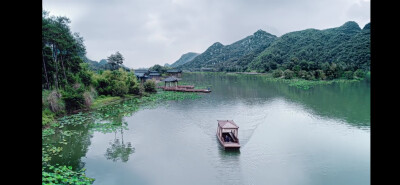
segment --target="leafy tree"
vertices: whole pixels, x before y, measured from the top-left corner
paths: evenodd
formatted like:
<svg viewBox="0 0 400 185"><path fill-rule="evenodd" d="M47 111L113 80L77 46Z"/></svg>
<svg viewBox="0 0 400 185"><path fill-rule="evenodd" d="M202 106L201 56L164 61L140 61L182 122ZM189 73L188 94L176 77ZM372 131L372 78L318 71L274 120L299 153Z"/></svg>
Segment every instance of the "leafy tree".
<svg viewBox="0 0 400 185"><path fill-rule="evenodd" d="M145 92L154 92L158 91L156 89L156 85L154 81L152 80L147 80L147 81L143 83L143 85Z"/></svg>
<svg viewBox="0 0 400 185"><path fill-rule="evenodd" d="M284 78L287 79L292 79L294 76L294 72L289 69L286 69L284 72Z"/></svg>
<svg viewBox="0 0 400 185"><path fill-rule="evenodd" d="M347 79L353 79L354 73L351 71L345 71L344 73L344 77Z"/></svg>
<svg viewBox="0 0 400 185"><path fill-rule="evenodd" d="M360 78L363 78L367 75L366 74L362 69L357 69L354 74L356 76Z"/></svg>
<svg viewBox="0 0 400 185"><path fill-rule="evenodd" d="M75 81L74 74L80 71L80 63L82 63L82 58L86 52L83 42L83 38L76 33L72 34L68 25L71 21L67 17L55 16L50 17L48 11L43 11L42 14L42 77L42 87L47 89L56 88L65 88L66 85L70 84L74 84Z"/></svg>
<svg viewBox="0 0 400 185"><path fill-rule="evenodd" d="M308 71L309 69L309 63L307 61L303 60L302 60L299 65L300 65L301 70L305 70Z"/></svg>
<svg viewBox="0 0 400 185"><path fill-rule="evenodd" d="M171 69L171 67L162 66L158 64L155 65L149 68L150 71L156 71L160 73L161 74L165 74L168 69Z"/></svg>
<svg viewBox="0 0 400 185"><path fill-rule="evenodd" d="M271 62L269 66L271 68L269 69L275 70L279 67L278 66L276 62Z"/></svg>
<svg viewBox="0 0 400 185"><path fill-rule="evenodd" d="M129 93L134 94L138 94L139 92L139 85L137 81L136 76L132 73L134 72L128 72L120 68L120 69L112 71L107 70L102 72L102 74L94 74L93 82L92 83L95 87L98 93L102 95L123 96Z"/></svg>
<svg viewBox="0 0 400 185"><path fill-rule="evenodd" d="M118 50L115 54L111 54L107 59L108 63L111 64L114 70L120 66L123 62L124 61L124 57L122 55Z"/></svg>
<svg viewBox="0 0 400 185"><path fill-rule="evenodd" d="M278 78L282 76L283 75L283 71L279 69L275 70L274 70L272 75L273 75L274 78Z"/></svg>

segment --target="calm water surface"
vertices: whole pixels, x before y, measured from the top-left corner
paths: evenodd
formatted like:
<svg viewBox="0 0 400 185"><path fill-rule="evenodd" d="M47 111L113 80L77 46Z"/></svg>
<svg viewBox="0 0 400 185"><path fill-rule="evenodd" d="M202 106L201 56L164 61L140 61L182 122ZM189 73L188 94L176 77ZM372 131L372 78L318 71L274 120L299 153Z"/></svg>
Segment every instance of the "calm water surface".
<svg viewBox="0 0 400 185"><path fill-rule="evenodd" d="M66 150L72 153L69 164L86 169L87 176L94 178L97 185L130 184L157 185L226 185L259 185L263 184L290 185L365 185L370 183L370 84L365 82L358 83L336 84L315 87L309 90L300 90L281 83L264 81L262 77L248 76L228 76L196 74L185 74L183 78L185 82L210 88L212 92L208 94L202 94L200 99L168 102L155 108L141 110L130 116L120 118L128 128L109 133L95 132L87 132L75 138ZM240 151L224 151L219 144L215 135L218 120L233 119L239 126L239 137L242 146ZM125 152L128 147L132 152Z"/></svg>

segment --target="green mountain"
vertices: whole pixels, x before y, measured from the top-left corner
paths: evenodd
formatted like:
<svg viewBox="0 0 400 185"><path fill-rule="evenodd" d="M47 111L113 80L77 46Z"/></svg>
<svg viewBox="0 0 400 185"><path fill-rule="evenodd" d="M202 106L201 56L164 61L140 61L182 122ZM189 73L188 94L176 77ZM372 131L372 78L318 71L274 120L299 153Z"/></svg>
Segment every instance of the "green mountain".
<svg viewBox="0 0 400 185"><path fill-rule="evenodd" d="M349 21L339 27L321 30L315 29L308 29L300 31L291 32L278 37L261 30L259 30L252 35L227 46L217 42L212 45L205 51L196 57L191 61L177 67L180 68L195 71L204 68L210 68L216 71L256 71L263 72L279 68L283 70L288 69L298 71L292 67L302 64L301 70L312 71L326 69L328 65L338 66L340 76L342 71L355 71L359 69L366 71L370 71L370 23L366 24L362 30L355 21Z"/></svg>
<svg viewBox="0 0 400 185"><path fill-rule="evenodd" d="M167 67L177 67L191 61L192 60L197 56L199 55L198 53L190 52L187 53L182 55L177 61Z"/></svg>
<svg viewBox="0 0 400 185"><path fill-rule="evenodd" d="M251 56L254 56L268 47L271 43L277 39L276 36L266 32L262 30L259 30L252 35L251 35L232 44L224 46L222 43L217 42L212 45L205 51L201 54L196 57L191 61L183 65L179 66L179 68L184 69L198 70L202 68L212 68L220 70L227 68L232 67L232 63L237 63L238 61L242 61L243 57L251 58Z"/></svg>
<svg viewBox="0 0 400 185"><path fill-rule="evenodd" d="M365 29L361 30L357 23L350 21L339 27L322 30L310 29L288 33L283 35L261 53L249 64L249 68L253 70L260 70L268 71L269 67L272 63L280 65L288 64L292 61L305 61L315 63L322 63L326 62L331 63L341 63L344 67L351 66L357 66L364 69L369 70L370 56L370 37L369 26Z"/></svg>

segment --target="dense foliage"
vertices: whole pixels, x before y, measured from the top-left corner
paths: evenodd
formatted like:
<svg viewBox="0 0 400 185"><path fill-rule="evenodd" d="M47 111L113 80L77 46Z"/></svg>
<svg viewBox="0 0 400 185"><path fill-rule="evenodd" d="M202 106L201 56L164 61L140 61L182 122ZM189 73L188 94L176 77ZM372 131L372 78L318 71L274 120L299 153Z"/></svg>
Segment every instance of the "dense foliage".
<svg viewBox="0 0 400 185"><path fill-rule="evenodd" d="M83 38L77 33L72 34L69 27L70 20L65 17L57 17L51 16L50 18L47 11L43 11L42 16L42 89L50 89L54 88L56 89L63 88L68 85L75 83L76 80L80 78L80 73L77 73L81 70L80 63L82 62L82 58L86 53L84 44L83 43Z"/></svg>
<svg viewBox="0 0 400 185"><path fill-rule="evenodd" d="M100 95L123 96L127 94L139 94L139 84L137 81L136 76L132 73L134 72L128 72L120 68L121 69L111 71L109 70L104 71L100 74L94 74L93 79L94 77L93 84L96 89L99 94Z"/></svg>
<svg viewBox="0 0 400 185"><path fill-rule="evenodd" d="M370 62L370 36L369 29L365 29L361 30L357 23L353 22L348 22L340 27L323 30L310 29L289 33L282 36L256 57L250 64L250 69L257 70L263 72L271 70L271 64L275 63L285 68L292 69L293 62L301 61L306 63L313 69L302 69L307 71L319 69L322 69L322 64L326 62L330 64L334 63L346 70L354 71L360 69L369 70Z"/></svg>
<svg viewBox="0 0 400 185"><path fill-rule="evenodd" d="M162 74L166 74L167 70L172 69L171 67L166 66L162 66L158 64L156 64L148 69L151 71L156 71L162 75Z"/></svg>

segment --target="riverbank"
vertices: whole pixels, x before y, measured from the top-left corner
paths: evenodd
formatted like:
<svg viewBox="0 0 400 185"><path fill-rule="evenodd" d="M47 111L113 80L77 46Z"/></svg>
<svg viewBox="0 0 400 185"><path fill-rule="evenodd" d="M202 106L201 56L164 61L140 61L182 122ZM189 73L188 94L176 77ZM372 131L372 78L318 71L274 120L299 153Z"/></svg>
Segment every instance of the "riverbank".
<svg viewBox="0 0 400 185"><path fill-rule="evenodd" d="M264 80L272 82L281 82L287 84L292 87L294 87L300 89L307 90L313 88L314 86L321 85L329 85L335 83L353 83L360 82L364 80L370 80L370 72L368 72L364 78L354 77L354 79L350 79L340 78L329 80L308 80L300 78L295 78L287 79L283 77L285 76L277 77L277 78L273 76L273 73L261 73L251 72L253 73L247 72L190 72L188 73L201 74L207 75L222 76L220 75L236 76L240 77L242 76L246 77L253 76L262 77Z"/></svg>

